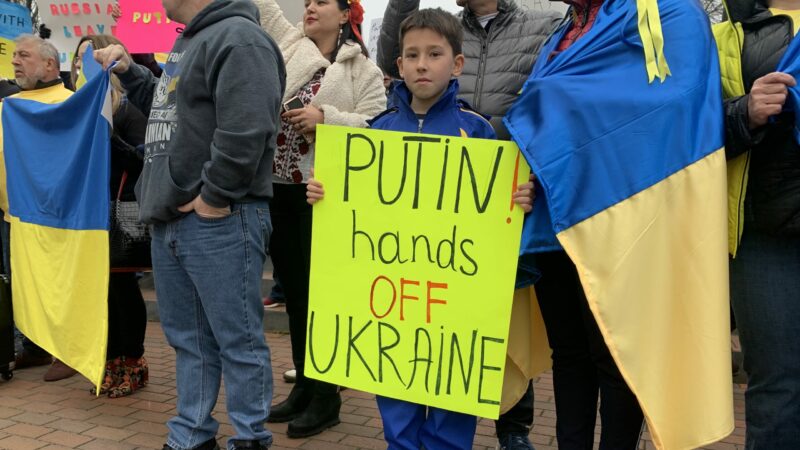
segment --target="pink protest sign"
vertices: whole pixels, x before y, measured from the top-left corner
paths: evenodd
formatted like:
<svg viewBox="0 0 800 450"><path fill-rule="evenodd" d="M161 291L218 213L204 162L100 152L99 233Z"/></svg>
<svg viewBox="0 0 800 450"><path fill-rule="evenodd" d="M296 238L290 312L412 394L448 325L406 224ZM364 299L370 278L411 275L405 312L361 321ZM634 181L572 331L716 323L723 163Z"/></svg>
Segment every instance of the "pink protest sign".
<svg viewBox="0 0 800 450"><path fill-rule="evenodd" d="M170 20L165 13L161 0L119 0L122 15L117 24L115 36L123 42L130 53L142 53L169 52L179 34L179 30L184 29L183 25Z"/></svg>

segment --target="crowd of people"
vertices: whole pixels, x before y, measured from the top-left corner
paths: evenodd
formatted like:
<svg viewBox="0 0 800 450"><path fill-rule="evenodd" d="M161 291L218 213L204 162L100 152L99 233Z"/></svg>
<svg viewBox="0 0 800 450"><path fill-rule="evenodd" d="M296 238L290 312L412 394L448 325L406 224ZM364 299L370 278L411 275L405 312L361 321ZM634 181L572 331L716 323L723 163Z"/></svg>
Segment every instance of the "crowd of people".
<svg viewBox="0 0 800 450"><path fill-rule="evenodd" d="M83 57L90 44L96 61L112 71L113 126L110 193L139 203L141 221L150 225L153 270L162 328L176 355L177 413L169 422L165 450L217 450L218 423L211 415L224 379L227 412L235 432L228 449L266 449L273 443L267 423L287 422L289 438L309 437L339 424L340 387L305 376L313 204L324 199L324 186L313 178L316 125L324 124L490 139L513 139L503 120L520 96L535 64L569 57L570 49L592 39L630 39L592 34L605 9L625 0L564 0L570 7L567 16L521 9L513 0L455 0L463 10L456 16L439 9L420 9L420 0L390 0L383 19L376 64L370 59L361 32L365 4L358 0L306 0L302 24L290 24L275 0L163 0L169 18L186 25L163 68L137 64L153 58L131 54L113 36L85 36L77 46L67 87L60 77L58 51L47 40L27 34L17 38L13 60L16 82L3 86L3 93L48 103L64 101L80 84ZM731 300L741 340L748 383L746 396L747 450L800 449L800 304L797 300L800 260L800 145L795 138L794 114L784 108L795 78L775 70L800 26L800 0L727 0L727 19L713 28L721 63L725 143L728 166ZM536 254L536 267L541 276L534 286L552 352L558 447L563 450L588 450L594 447L595 421L600 397L601 449L636 449L645 419L643 409L609 349L571 255L561 248ZM135 271L114 271L109 282L109 339L105 377L98 393L114 398L133 394L147 384L149 370L144 355L145 307ZM378 396L388 449L470 449L476 431L477 417ZM290 325L294 384L287 398L272 406L273 382L269 348L263 334L262 270L268 254L279 272ZM495 423L500 449L533 449L528 436L534 420L531 382ZM51 364L44 379L51 382L76 373L25 337L15 368ZM542 191L533 176L513 193L513 202L530 213ZM4 272L10 272L9 236L14 226L1 220ZM562 124L565 134L589 125L578 120ZM700 5L686 6L685 15L702 16ZM539 126L535 114L521 119L530 129ZM0 196L0 211L9 210L5 191ZM601 122L604 110L592 111ZM680 63L671 69L679 77Z"/></svg>

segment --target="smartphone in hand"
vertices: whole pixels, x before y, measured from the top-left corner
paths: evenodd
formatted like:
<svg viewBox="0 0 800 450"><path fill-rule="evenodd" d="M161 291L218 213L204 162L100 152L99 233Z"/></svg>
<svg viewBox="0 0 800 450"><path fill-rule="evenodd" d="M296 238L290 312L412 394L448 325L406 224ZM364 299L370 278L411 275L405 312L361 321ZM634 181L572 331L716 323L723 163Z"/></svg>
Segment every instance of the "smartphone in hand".
<svg viewBox="0 0 800 450"><path fill-rule="evenodd" d="M299 97L295 96L283 104L283 109L287 112L291 110L304 108L304 105L302 101Z"/></svg>

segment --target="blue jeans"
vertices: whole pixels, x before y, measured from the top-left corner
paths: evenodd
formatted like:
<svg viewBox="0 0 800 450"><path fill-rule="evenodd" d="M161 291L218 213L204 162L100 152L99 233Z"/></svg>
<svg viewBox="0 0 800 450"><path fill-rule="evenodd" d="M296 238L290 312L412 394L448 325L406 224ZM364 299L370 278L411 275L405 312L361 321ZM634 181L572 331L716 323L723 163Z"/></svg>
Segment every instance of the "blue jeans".
<svg viewBox="0 0 800 450"><path fill-rule="evenodd" d="M748 375L748 386L745 396L746 420L746 450L779 450L800 449L800 237L778 237L751 231L746 226L736 259L730 262L731 297L743 352L744 368Z"/></svg>
<svg viewBox="0 0 800 450"><path fill-rule="evenodd" d="M389 450L418 450L422 448L429 450L471 450L477 426L477 417L465 414L380 396L376 398L383 423L384 435Z"/></svg>
<svg viewBox="0 0 800 450"><path fill-rule="evenodd" d="M227 412L236 434L231 439L256 440L269 445L273 435L263 426L268 416L273 384L269 349L265 341L262 327L263 311L260 289L266 246L271 230L268 202L232 204L232 214L222 219L204 219L193 213L165 224L152 226L152 257L160 320L168 342L176 350L177 415L168 421L169 435L167 444L178 450L190 449L216 436L219 423L210 416L219 392L221 375L225 380Z"/></svg>

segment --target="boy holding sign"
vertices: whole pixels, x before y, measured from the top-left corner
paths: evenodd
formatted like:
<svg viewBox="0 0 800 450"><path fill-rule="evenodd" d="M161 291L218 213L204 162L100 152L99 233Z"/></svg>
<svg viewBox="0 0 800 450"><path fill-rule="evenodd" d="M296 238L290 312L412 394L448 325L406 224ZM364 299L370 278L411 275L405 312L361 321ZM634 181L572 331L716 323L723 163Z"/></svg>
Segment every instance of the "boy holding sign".
<svg viewBox="0 0 800 450"><path fill-rule="evenodd" d="M463 36L461 25L453 15L437 8L420 10L403 21L400 29L401 55L396 62L403 80L394 90L394 107L381 114L370 122L372 128L384 130L489 139L495 139L495 133L489 122L462 100L457 99L458 83L454 78L460 75L465 62L461 49ZM447 449L471 449L476 427L476 417L469 415L380 396L377 399L383 421L385 438L390 450ZM532 209L533 185L529 183L519 187L513 195L514 202L528 212ZM312 178L307 185L308 203L313 204L325 197L322 183Z"/></svg>

